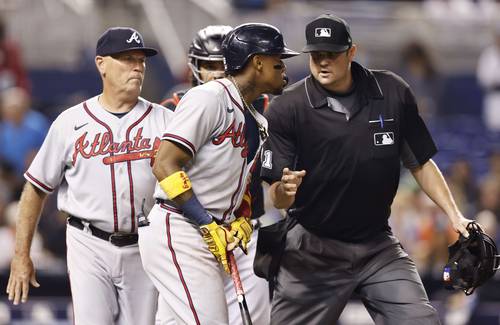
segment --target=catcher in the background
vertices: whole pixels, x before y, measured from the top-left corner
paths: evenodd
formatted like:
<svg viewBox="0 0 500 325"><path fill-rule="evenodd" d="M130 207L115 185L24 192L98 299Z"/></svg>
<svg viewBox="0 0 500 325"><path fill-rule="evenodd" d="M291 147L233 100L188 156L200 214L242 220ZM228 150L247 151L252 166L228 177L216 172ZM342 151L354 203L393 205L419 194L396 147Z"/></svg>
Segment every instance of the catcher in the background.
<svg viewBox="0 0 500 325"><path fill-rule="evenodd" d="M221 45L224 37L233 27L223 25L215 25L206 27L198 31L190 45L188 55L188 65L191 71L190 79L193 87L200 85L212 80L224 78L225 74ZM253 271L253 261L256 249L257 235L257 229L252 234L248 248L248 257L238 259L238 267L245 291L252 318L254 324L270 324L270 308L267 281L256 276ZM263 215L263 193L259 177L253 177L248 188L248 192L240 207L240 213L249 216L257 222L257 218ZM257 124L247 109L244 113L245 117L246 130L245 135L249 151L247 160L251 161L256 154L259 143L259 137ZM229 324L241 324L241 318L238 303L232 281L226 281L225 286L225 292L228 308ZM174 111L177 105L187 90L173 93L172 97L165 100L160 104ZM264 94L259 97L252 103L259 113L263 112L269 101L268 96ZM160 299L160 307L164 302Z"/></svg>

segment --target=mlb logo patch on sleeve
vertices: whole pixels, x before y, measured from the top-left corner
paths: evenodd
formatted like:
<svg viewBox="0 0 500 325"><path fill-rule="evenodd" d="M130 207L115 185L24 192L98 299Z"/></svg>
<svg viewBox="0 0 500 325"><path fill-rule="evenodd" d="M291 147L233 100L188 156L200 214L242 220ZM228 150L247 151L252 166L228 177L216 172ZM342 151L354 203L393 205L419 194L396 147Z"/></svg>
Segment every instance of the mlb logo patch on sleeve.
<svg viewBox="0 0 500 325"><path fill-rule="evenodd" d="M380 133L375 133L374 136L374 143L376 146L393 145L394 143L394 133L392 132L382 132Z"/></svg>

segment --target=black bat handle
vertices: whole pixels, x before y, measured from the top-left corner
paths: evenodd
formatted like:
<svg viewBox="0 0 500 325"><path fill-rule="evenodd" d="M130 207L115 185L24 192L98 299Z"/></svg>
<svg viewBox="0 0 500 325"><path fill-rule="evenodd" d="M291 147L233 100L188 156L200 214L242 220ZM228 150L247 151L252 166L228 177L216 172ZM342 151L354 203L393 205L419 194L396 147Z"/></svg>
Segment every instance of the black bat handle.
<svg viewBox="0 0 500 325"><path fill-rule="evenodd" d="M228 251L227 254L230 266L231 276L234 284L238 302L239 307L242 319L243 325L252 325L252 321L250 315L249 310L247 305L243 288L236 262L236 260L232 251Z"/></svg>

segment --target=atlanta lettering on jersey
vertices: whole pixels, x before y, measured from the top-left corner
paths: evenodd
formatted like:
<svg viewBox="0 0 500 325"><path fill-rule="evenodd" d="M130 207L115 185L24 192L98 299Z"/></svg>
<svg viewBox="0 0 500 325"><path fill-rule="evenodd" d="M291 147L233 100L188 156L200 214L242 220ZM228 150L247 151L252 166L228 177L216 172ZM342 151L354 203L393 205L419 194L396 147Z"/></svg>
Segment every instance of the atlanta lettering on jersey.
<svg viewBox="0 0 500 325"><path fill-rule="evenodd" d="M142 137L143 128L141 126L137 131L135 136L130 140L126 140L120 143L112 142L109 132L97 133L91 143L87 138L88 131L86 132L75 141L74 152L72 157L73 165L75 165L78 155L80 155L85 159L87 159L98 156L104 156L103 161L105 164L109 164L119 162L151 158L152 163L158 149L161 141L157 136L155 139L153 145L151 145L151 139Z"/></svg>
<svg viewBox="0 0 500 325"><path fill-rule="evenodd" d="M223 133L216 137L212 138L212 143L215 145L219 145L225 141L226 139L230 139L233 147L238 148L244 148L241 152L242 158L246 158L248 154L248 148L247 141L245 135L245 131L246 127L243 122L239 123L236 129L236 122L234 119L231 124Z"/></svg>

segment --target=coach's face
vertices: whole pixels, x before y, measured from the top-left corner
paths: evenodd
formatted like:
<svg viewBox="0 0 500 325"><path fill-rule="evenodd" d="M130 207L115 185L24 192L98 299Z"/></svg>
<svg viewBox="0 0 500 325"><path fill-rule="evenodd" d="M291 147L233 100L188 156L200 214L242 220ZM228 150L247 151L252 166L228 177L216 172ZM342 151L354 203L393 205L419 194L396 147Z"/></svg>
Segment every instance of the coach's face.
<svg viewBox="0 0 500 325"><path fill-rule="evenodd" d="M287 85L286 71L286 67L284 63L281 58L280 54L275 55L256 55L254 58L254 62L256 63L258 74L257 82L261 85L265 93L269 93L274 95L278 95L282 93L283 89Z"/></svg>
<svg viewBox="0 0 500 325"><path fill-rule="evenodd" d="M346 51L337 53L333 52L317 51L310 52L310 67L311 73L320 84L327 89L333 91L341 91L348 90L352 81L350 67L356 51L356 46L354 45Z"/></svg>
<svg viewBox="0 0 500 325"><path fill-rule="evenodd" d="M101 74L105 86L109 87L116 91L126 93L132 96L138 97L141 91L144 78L146 57L143 51L137 50L134 50L103 57L96 56L96 64Z"/></svg>

